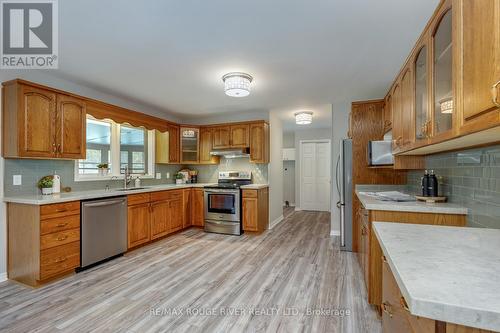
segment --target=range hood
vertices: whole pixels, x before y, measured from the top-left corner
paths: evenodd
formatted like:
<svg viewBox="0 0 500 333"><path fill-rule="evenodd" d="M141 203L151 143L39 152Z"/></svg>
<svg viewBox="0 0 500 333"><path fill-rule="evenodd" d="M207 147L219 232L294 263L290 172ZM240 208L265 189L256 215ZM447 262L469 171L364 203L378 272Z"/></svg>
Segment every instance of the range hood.
<svg viewBox="0 0 500 333"><path fill-rule="evenodd" d="M216 149L211 151L210 154L214 156L220 156L228 159L235 158L247 157L250 155L249 150L249 148L233 148L229 149Z"/></svg>

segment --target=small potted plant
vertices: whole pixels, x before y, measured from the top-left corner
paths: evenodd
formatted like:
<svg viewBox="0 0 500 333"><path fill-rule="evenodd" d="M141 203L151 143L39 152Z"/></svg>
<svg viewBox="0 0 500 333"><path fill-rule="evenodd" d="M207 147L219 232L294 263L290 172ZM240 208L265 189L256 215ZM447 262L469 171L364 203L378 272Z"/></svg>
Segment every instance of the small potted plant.
<svg viewBox="0 0 500 333"><path fill-rule="evenodd" d="M97 166L99 173L99 175L104 176L106 176L108 173L109 168L108 167L108 163L100 163L102 164L98 164Z"/></svg>
<svg viewBox="0 0 500 333"><path fill-rule="evenodd" d="M38 186L41 190L43 195L48 195L52 194L53 180L52 176L43 176L38 182Z"/></svg>
<svg viewBox="0 0 500 333"><path fill-rule="evenodd" d="M184 182L183 178L184 178L183 174L181 173L177 173L174 175L175 181L176 179L176 184L183 184Z"/></svg>

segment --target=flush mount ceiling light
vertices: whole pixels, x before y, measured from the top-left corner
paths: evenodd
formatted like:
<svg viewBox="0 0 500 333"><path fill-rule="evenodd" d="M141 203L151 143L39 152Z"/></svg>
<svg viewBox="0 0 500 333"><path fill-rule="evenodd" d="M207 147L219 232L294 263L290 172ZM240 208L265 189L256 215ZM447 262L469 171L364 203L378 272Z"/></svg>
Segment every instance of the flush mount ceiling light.
<svg viewBox="0 0 500 333"><path fill-rule="evenodd" d="M245 73L237 72L230 72L232 73L225 74L222 78L225 85L225 91L226 95L233 97L244 97L250 95L250 84L253 79L251 75Z"/></svg>
<svg viewBox="0 0 500 333"><path fill-rule="evenodd" d="M449 98L446 98L439 101L441 113L445 114L449 114L453 113L453 100L450 96Z"/></svg>
<svg viewBox="0 0 500 333"><path fill-rule="evenodd" d="M304 125L311 124L312 122L312 120L313 112L307 111L301 111L303 112L299 112L295 113L295 116L296 124L300 125Z"/></svg>

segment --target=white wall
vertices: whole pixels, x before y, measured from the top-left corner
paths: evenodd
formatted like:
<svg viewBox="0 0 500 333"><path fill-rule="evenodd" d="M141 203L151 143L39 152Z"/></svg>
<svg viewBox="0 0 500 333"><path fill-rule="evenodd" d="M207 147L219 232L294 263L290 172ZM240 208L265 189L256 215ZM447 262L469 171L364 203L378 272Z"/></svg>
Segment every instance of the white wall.
<svg viewBox="0 0 500 333"><path fill-rule="evenodd" d="M332 206L331 217L331 234L340 234L340 213L335 204L339 201L339 197L336 186L336 174L335 169L337 158L340 152L340 141L347 137L348 125L348 120L350 109L350 102L343 102L332 104L332 130L333 134L332 145L332 184L331 197L332 201L331 208Z"/></svg>
<svg viewBox="0 0 500 333"><path fill-rule="evenodd" d="M270 135L270 155L269 172L270 220L271 227L273 223L275 223L283 218L283 166L282 159L283 137L283 133L282 122L277 113L272 111L269 113Z"/></svg>
<svg viewBox="0 0 500 333"><path fill-rule="evenodd" d="M332 140L332 129L305 129L303 130L296 130L295 133L296 162L295 165L295 203L296 207L300 208L300 140Z"/></svg>

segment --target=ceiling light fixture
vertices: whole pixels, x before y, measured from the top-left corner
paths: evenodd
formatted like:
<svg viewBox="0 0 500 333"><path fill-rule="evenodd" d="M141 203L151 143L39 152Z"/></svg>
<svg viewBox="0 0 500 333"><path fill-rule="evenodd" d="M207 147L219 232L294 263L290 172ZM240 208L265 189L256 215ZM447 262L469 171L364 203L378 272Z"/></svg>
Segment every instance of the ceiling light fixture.
<svg viewBox="0 0 500 333"><path fill-rule="evenodd" d="M307 125L312 123L313 112L307 111L301 111L303 112L299 112L295 113L295 116L296 124L301 125Z"/></svg>
<svg viewBox="0 0 500 333"><path fill-rule="evenodd" d="M253 79L251 75L245 73L237 72L230 72L232 73L225 74L222 78L225 85L225 91L226 95L233 97L247 97L250 93L250 84Z"/></svg>

